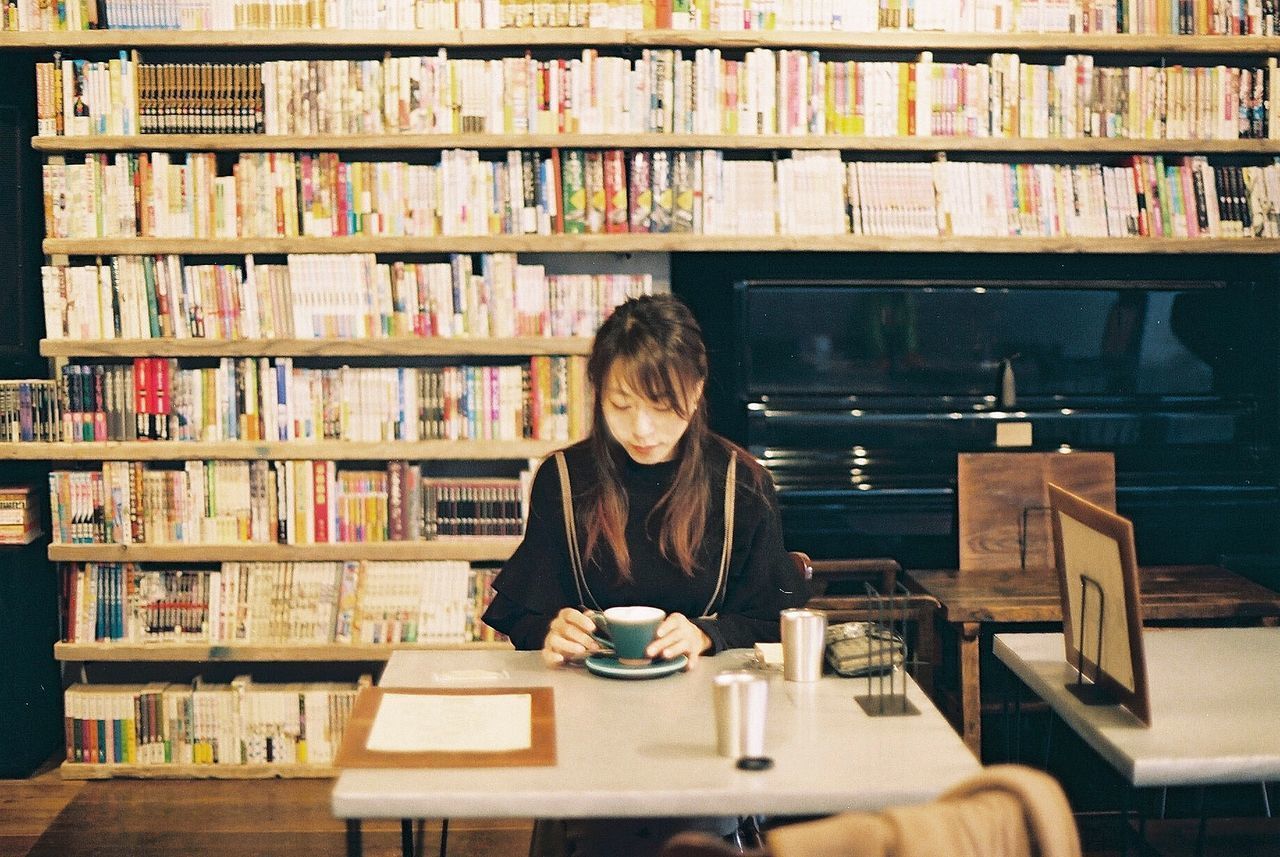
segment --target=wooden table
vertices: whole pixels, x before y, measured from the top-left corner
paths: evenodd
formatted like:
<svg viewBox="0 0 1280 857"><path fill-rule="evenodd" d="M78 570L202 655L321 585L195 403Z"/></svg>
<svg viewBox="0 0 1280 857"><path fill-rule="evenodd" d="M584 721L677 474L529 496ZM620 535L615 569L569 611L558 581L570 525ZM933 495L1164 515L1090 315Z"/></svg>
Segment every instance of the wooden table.
<svg viewBox="0 0 1280 857"><path fill-rule="evenodd" d="M733 650L701 659L693 670L649 681L620 681L597 677L579 667L547 669L536 652L494 651L401 651L393 653L379 685L388 687L549 686L554 692L557 763L539 767L394 768L342 770L332 792L333 814L348 821L348 852L359 853L359 823L363 818L534 817L568 818L831 813L927 801L981 769L978 761L916 684L908 678L908 697L922 712L917 716L869 717L854 699L867 691L867 682L829 676L812 683L784 682L780 672L770 672L765 751L776 763L768 771L745 771L717 753L711 679L721 670L745 667L753 652Z"/></svg>
<svg viewBox="0 0 1280 857"><path fill-rule="evenodd" d="M980 644L983 626L1061 622L1060 597L1056 572L1048 568L985 571L911 570L904 572L913 587L937 598L941 605L941 620L953 626L958 639L959 707L963 738L974 754L981 754ZM1143 622L1175 623L1179 622L1256 623L1266 625L1280 624L1280 595L1220 566L1152 566L1139 569Z"/></svg>

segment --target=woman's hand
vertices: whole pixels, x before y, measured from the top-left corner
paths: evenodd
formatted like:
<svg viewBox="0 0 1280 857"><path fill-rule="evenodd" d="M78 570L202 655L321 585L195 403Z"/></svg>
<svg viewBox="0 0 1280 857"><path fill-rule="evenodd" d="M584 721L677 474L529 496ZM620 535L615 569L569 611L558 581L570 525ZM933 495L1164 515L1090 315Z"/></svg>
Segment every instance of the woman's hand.
<svg viewBox="0 0 1280 857"><path fill-rule="evenodd" d="M655 658L670 659L683 654L687 656L689 662L686 669L690 669L696 664L698 657L712 646L712 641L701 629L681 613L670 613L658 627L655 638L646 649L646 655Z"/></svg>
<svg viewBox="0 0 1280 857"><path fill-rule="evenodd" d="M550 624L541 651L544 662L549 666L558 666L568 661L579 661L591 654L601 651L601 646L592 636L595 626L591 619L580 611L569 607L561 609Z"/></svg>

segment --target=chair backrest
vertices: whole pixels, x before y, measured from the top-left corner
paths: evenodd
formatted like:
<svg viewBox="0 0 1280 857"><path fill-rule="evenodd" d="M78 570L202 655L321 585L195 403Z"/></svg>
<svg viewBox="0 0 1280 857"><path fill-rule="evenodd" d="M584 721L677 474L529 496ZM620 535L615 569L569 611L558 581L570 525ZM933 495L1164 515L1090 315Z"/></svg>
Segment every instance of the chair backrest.
<svg viewBox="0 0 1280 857"><path fill-rule="evenodd" d="M726 857L743 852L751 857L792 857L849 853L894 857L904 854L948 854L957 857L976 857L997 852L1013 857L1081 857L1081 844L1070 805L1059 784L1047 773L1016 765L993 766L948 789L939 800L923 805L889 808L881 812L851 812L807 822L781 826L766 832L767 848L740 852L720 839L705 833L684 833L670 839L659 857Z"/></svg>
<svg viewBox="0 0 1280 857"><path fill-rule="evenodd" d="M862 594L862 582L872 583L880 593L893 592L902 569L899 563L891 557L878 558L814 560L810 562L812 570L811 593L816 596L830 594Z"/></svg>
<svg viewBox="0 0 1280 857"><path fill-rule="evenodd" d="M990 571L1016 569L1052 569L1054 565L1047 483L1053 482L1110 511L1115 511L1115 466L1113 453L1073 451L1069 454L1046 452L961 453L957 457L957 492L960 571Z"/></svg>

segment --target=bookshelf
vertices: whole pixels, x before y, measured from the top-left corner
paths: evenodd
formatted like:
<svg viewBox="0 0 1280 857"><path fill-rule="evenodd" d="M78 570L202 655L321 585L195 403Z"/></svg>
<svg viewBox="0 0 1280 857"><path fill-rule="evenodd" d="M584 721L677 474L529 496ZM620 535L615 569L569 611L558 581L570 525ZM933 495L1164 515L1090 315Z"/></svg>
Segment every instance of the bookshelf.
<svg viewBox="0 0 1280 857"><path fill-rule="evenodd" d="M425 134L391 133L372 135L162 134L73 137L36 137L31 140L34 150L50 154L75 152L193 150L207 151L340 150L390 150L435 148L492 149L564 147L569 148L781 150L837 150L853 152L932 152L1055 153L1227 153L1260 155L1280 153L1280 140L1268 139L1221 140L1114 138L973 138L948 136L884 137L855 137L848 135L764 135L734 136L722 134Z"/></svg>
<svg viewBox="0 0 1280 857"><path fill-rule="evenodd" d="M306 339L175 339L169 338L96 340L46 339L40 341L40 355L52 358L87 357L271 357L284 356L371 357L470 356L584 355L590 350L590 339L574 337L475 338L410 337Z"/></svg>
<svg viewBox="0 0 1280 857"><path fill-rule="evenodd" d="M182 642L134 644L113 642L103 643L62 643L55 644L54 655L59 660L77 662L138 662L147 661L170 662L233 662L242 663L282 661L299 662L336 662L347 661L365 663L385 662L396 650L468 648L472 649L496 649L509 648L508 643L484 642L451 645L445 644L420 645L403 643L385 644L284 644L262 645L187 643Z"/></svg>
<svg viewBox="0 0 1280 857"><path fill-rule="evenodd" d="M486 30L248 31L105 30L65 32L0 32L0 48L38 50L145 48L193 48L215 50L283 48L392 48L429 47L525 48L532 43L542 47L714 47L743 49L776 47L860 51L912 51L927 50L978 53L1006 50L1055 53L1084 52L1117 54L1236 55L1265 55L1280 52L1280 36L1030 33L962 33L903 31L840 33L816 31L721 31L600 29L586 28L511 28Z"/></svg>
<svg viewBox="0 0 1280 857"><path fill-rule="evenodd" d="M516 538L490 537L457 537L421 541L365 542L295 545L267 544L107 544L52 544L49 548L49 559L63 562L83 561L180 563L192 561L193 552L199 553L199 561L302 562L357 560L397 561L458 559L472 561L501 561L508 558L519 542Z"/></svg>
<svg viewBox="0 0 1280 857"><path fill-rule="evenodd" d="M384 51L459 48L461 56L517 57L532 45L540 54L568 58L580 47L629 57L635 49L717 49L735 57L755 49L820 51L851 59L891 57L903 63L926 51L961 62L980 61L993 52L1017 52L1047 63L1075 52L1117 65L1230 64L1265 69L1267 59L1280 54L1280 36L1192 36L1083 33L1011 33L759 31L751 32L542 27L474 30L335 30L2 32L0 50L28 51L35 61L47 60L49 51L100 56L115 49L155 50L172 62L198 52L269 58L286 53L372 58ZM54 264L95 257L166 255L197 257L374 254L380 258L492 253L579 255L606 271L617 254L771 253L783 267L789 254L1071 255L1230 256L1270 257L1280 253L1280 237L1132 237L815 234L710 234L622 232L610 234L369 235L270 237L45 237L42 249ZM87 153L206 152L232 158L238 153L304 152L429 153L458 149L483 151L552 149L717 150L736 158L763 158L782 151L843 153L845 160L897 157L919 163L957 158L1120 163L1129 155L1213 156L1255 164L1280 154L1280 139L1232 139L805 134L583 133L391 133L368 134L152 134L33 137L31 146L53 165ZM367 358L393 364L425 359L587 354L591 340L583 337L391 337L381 338L114 339L50 338L41 341L41 354L58 362L152 357L194 361L222 358ZM563 441L141 441L1 444L0 460L175 462L185 460L499 461L540 458ZM53 544L48 557L56 562L141 563L281 562L461 560L492 563L509 557L518 539L469 537L426 541L329 544ZM59 643L54 654L61 661L110 665L308 662L320 664L385 660L391 650L417 644L219 644L159 641ZM211 777L324 776L327 767L269 765L97 765L68 762L65 776Z"/></svg>
<svg viewBox="0 0 1280 857"><path fill-rule="evenodd" d="M60 769L64 779L93 780L120 778L165 780L188 779L321 779L335 777L338 771L332 767L303 764L189 764L133 765L97 764L65 762Z"/></svg>
<svg viewBox="0 0 1280 857"><path fill-rule="evenodd" d="M751 236L629 234L620 236L589 235L389 238L341 237L333 238L195 239L49 239L44 242L48 255L125 255L191 253L215 255L239 252L268 254L338 252L394 254L495 251L524 253L733 252L972 253L1052 254L1057 253L1145 253L1169 255L1219 253L1269 256L1280 250L1280 239L1188 238L986 237L946 236L779 235Z"/></svg>
<svg viewBox="0 0 1280 857"><path fill-rule="evenodd" d="M540 458L563 446L563 442L531 440L501 441L461 441L439 440L370 442L350 441L312 441L302 440L271 442L245 441L140 441L30 442L0 444L0 460L117 461L253 460L340 460L363 461L382 459L409 460L494 460Z"/></svg>

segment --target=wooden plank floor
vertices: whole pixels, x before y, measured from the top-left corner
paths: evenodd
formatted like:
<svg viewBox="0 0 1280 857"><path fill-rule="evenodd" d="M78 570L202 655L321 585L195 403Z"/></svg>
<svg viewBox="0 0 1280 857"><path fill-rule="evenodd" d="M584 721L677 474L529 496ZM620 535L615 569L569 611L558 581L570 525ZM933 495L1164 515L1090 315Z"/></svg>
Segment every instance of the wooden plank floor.
<svg viewBox="0 0 1280 857"><path fill-rule="evenodd" d="M0 857L221 857L232 854L272 857L342 857L345 852L344 827L329 812L330 780L182 781L123 780L62 782L55 768L27 780L0 780ZM449 854L453 857L526 857L531 823L517 819L496 821L453 820L449 828ZM395 822L371 822L364 824L366 857L399 857L400 827ZM427 823L425 853L435 855L439 836L439 823Z"/></svg>
<svg viewBox="0 0 1280 857"><path fill-rule="evenodd" d="M0 780L0 857L220 857L230 854L270 857L342 857L344 852L343 826L329 815L330 780L233 781L63 781L53 767L27 780ZM531 822L517 819L508 821L455 821L450 824L449 853L453 857L526 857ZM1280 857L1280 819L1217 819L1210 822L1206 857ZM1147 823L1148 855L1192 857L1197 823L1183 819ZM1086 857L1119 857L1114 816L1082 819L1081 830ZM371 857L399 857L399 827L396 823L373 822L365 824L365 854ZM439 824L427 823L425 854L435 857L438 840Z"/></svg>

